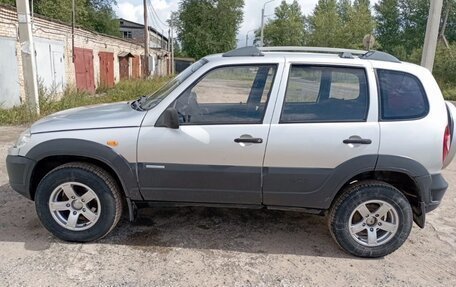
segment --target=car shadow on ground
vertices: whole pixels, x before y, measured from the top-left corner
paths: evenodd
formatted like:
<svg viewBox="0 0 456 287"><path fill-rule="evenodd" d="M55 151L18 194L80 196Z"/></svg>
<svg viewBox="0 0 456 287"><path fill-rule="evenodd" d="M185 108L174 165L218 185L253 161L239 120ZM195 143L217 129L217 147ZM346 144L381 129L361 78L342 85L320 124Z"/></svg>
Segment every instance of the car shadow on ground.
<svg viewBox="0 0 456 287"><path fill-rule="evenodd" d="M347 258L351 257L339 249L331 237L324 217L295 212L239 209L193 207L183 207L167 208L140 208L136 222L130 223L125 215L116 229L105 238L96 242L96 244L122 245L145 252L169 253L174 248L180 248L213 251L219 250L257 254L287 254ZM0 189L0 242L24 242L25 249L37 251L48 249L53 244L73 244L58 240L45 230L41 225L36 215L34 203L17 194L7 185L2 185Z"/></svg>

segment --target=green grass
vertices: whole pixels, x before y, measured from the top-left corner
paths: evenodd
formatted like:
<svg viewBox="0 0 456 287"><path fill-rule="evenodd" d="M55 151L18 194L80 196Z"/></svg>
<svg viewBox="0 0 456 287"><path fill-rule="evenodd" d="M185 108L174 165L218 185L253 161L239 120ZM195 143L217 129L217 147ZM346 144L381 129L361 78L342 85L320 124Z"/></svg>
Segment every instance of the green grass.
<svg viewBox="0 0 456 287"><path fill-rule="evenodd" d="M447 87L442 89L443 93L445 99L447 100L456 101L456 87Z"/></svg>
<svg viewBox="0 0 456 287"><path fill-rule="evenodd" d="M53 92L40 89L40 116L35 116L27 105L23 105L9 109L0 109L0 125L15 125L28 124L37 120L42 117L46 116L59 111L76 107L103 103L107 103L123 101L129 101L137 98L141 96L150 94L158 89L170 79L169 77L165 77L148 80L136 80L122 81L112 88L97 89L97 95L91 95L83 92L79 92L74 89L67 89L63 94L59 100L53 100L58 96Z"/></svg>

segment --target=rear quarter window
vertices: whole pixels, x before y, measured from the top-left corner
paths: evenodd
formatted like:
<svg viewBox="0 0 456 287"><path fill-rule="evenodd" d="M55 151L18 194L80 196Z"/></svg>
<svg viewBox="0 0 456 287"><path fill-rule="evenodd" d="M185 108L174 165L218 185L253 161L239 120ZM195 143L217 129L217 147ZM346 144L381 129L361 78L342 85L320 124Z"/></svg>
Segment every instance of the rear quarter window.
<svg viewBox="0 0 456 287"><path fill-rule="evenodd" d="M426 116L429 110L429 106L426 94L421 82L416 76L403 72L390 70L378 69L377 74L379 87L380 101L380 112L381 120L387 121L398 120L405 120L418 119Z"/></svg>

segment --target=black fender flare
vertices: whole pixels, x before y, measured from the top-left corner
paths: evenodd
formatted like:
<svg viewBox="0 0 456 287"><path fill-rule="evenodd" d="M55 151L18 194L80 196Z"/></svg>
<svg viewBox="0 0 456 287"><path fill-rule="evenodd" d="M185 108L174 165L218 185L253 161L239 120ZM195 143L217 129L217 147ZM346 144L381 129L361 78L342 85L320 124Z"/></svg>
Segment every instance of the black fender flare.
<svg viewBox="0 0 456 287"><path fill-rule="evenodd" d="M126 197L133 200L143 200L139 190L136 172L136 163L131 164L122 156L109 147L96 142L79 139L63 138L65 139L55 139L43 142L37 145L27 152L26 157L33 160L37 163L45 158L53 156L78 156L93 159L102 162L111 168L116 174L122 185Z"/></svg>

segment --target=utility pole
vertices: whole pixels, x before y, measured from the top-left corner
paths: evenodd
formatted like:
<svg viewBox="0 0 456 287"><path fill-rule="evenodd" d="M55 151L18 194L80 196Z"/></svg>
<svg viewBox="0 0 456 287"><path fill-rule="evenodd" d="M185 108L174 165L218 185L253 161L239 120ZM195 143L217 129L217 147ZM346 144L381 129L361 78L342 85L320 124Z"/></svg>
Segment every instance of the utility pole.
<svg viewBox="0 0 456 287"><path fill-rule="evenodd" d="M26 98L32 112L38 115L40 114L39 100L37 76L36 63L35 51L33 37L32 28L29 0L16 0L17 11L19 27L19 41L21 49L22 61L25 89Z"/></svg>
<svg viewBox="0 0 456 287"><path fill-rule="evenodd" d="M75 0L72 0L72 24L71 28L72 38L72 61L74 64L75 58L75 31L76 15Z"/></svg>
<svg viewBox="0 0 456 287"><path fill-rule="evenodd" d="M443 0L431 0L428 20L427 23L425 39L422 56L421 65L429 69L432 73L437 45L442 7L443 5Z"/></svg>
<svg viewBox="0 0 456 287"><path fill-rule="evenodd" d="M258 29L253 29L246 32L246 42L245 46L248 46L249 34L250 32L255 31Z"/></svg>
<svg viewBox="0 0 456 287"><path fill-rule="evenodd" d="M171 32L171 73L173 76L175 72L175 68L174 51L174 47L173 26L173 21L171 21L171 26L170 24Z"/></svg>
<svg viewBox="0 0 456 287"><path fill-rule="evenodd" d="M170 43L171 35L171 30L169 27L168 32L168 39L167 46L167 50L171 55L171 41ZM172 57L170 54L169 58L168 73L169 74L167 75L172 74Z"/></svg>
<svg viewBox="0 0 456 287"><path fill-rule="evenodd" d="M264 17L266 4L267 4L274 1L275 0L268 0L270 1L266 1L263 6L261 16L261 34L260 43L260 47L263 47L264 45Z"/></svg>
<svg viewBox="0 0 456 287"><path fill-rule="evenodd" d="M145 56L144 54L145 59L145 63L147 63L147 67L148 68L144 69L145 73L145 78L148 78L150 74L149 73L149 58L150 52L149 47L150 43L149 37L150 37L149 33L148 24L148 17L147 0L143 0L144 12L144 50Z"/></svg>
<svg viewBox="0 0 456 287"><path fill-rule="evenodd" d="M262 9L261 14L261 30L260 43L260 47L263 47L264 45L264 16L265 10L264 6L266 5L266 2Z"/></svg>

